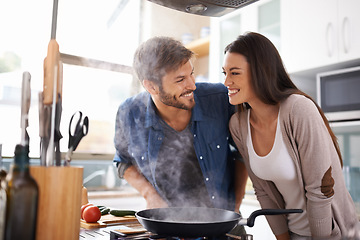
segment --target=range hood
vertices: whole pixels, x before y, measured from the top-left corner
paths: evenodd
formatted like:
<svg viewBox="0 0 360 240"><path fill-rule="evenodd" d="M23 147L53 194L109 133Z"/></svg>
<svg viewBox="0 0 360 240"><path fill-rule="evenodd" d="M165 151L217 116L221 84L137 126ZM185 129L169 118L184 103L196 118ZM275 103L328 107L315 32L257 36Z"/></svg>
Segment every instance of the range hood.
<svg viewBox="0 0 360 240"><path fill-rule="evenodd" d="M184 12L189 13L206 16L215 17L223 16L223 15L257 1L259 0L240 0L236 1L228 0L148 0L148 1L170 8Z"/></svg>

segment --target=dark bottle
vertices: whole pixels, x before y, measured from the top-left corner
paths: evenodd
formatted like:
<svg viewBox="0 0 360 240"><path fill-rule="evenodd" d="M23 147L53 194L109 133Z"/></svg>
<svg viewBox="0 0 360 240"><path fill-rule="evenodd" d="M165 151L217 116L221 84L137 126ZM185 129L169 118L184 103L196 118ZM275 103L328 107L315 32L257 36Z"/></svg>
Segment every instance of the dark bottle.
<svg viewBox="0 0 360 240"><path fill-rule="evenodd" d="M6 197L5 184L5 180L7 173L5 169L3 168L2 155L2 146L0 143L0 240L3 240L5 227L5 222L6 204Z"/></svg>
<svg viewBox="0 0 360 240"><path fill-rule="evenodd" d="M29 170L29 148L27 144L26 146L20 145L16 145L15 152L14 163L10 172L7 178L7 184L6 188L7 198L7 202L4 240L35 240L36 234L37 211L38 203L38 186L35 180L31 176Z"/></svg>
<svg viewBox="0 0 360 240"><path fill-rule="evenodd" d="M7 174L5 170L0 166L0 240L3 240L5 227L5 222L6 204L6 200L7 198L5 188L5 178ZM1 158L1 155L0 157ZM0 160L1 162L1 159Z"/></svg>

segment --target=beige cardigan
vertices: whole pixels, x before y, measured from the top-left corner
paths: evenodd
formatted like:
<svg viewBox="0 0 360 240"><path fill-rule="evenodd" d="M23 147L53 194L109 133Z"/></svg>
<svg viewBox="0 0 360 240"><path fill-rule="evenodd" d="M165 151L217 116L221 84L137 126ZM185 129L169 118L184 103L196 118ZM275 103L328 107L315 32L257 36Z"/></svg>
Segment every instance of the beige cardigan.
<svg viewBox="0 0 360 240"><path fill-rule="evenodd" d="M339 158L327 129L314 103L309 99L301 95L293 94L281 103L280 108L280 124L283 137L285 143L288 151L295 164L299 183L304 187L301 191L303 192L310 227L313 238L326 237L323 239L341 239L341 236L345 236L350 229L356 227L359 232L360 230L359 224L354 204L349 193L346 188ZM263 208L284 208L284 200L274 184L270 181L266 181L259 178L251 171L246 143L247 135L247 111L239 113L235 113L230 120L230 130L233 138L239 150L243 157L258 200ZM285 233L288 229L286 216L282 215L275 216L266 216L272 230L275 235Z"/></svg>

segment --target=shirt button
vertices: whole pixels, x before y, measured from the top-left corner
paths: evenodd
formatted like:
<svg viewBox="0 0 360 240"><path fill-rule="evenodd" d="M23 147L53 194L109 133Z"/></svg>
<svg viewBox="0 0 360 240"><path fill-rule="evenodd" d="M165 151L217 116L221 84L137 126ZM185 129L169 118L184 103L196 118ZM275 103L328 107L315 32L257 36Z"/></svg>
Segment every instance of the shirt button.
<svg viewBox="0 0 360 240"><path fill-rule="evenodd" d="M220 145L215 146L219 149L220 147Z"/></svg>
<svg viewBox="0 0 360 240"><path fill-rule="evenodd" d="M204 179L207 181L209 181L209 178Z"/></svg>
<svg viewBox="0 0 360 240"><path fill-rule="evenodd" d="M210 197L213 199L215 199L215 196Z"/></svg>
<svg viewBox="0 0 360 240"><path fill-rule="evenodd" d="M195 137L198 135L194 134L194 138Z"/></svg>
<svg viewBox="0 0 360 240"><path fill-rule="evenodd" d="M161 141L162 139L162 137L158 137L158 140Z"/></svg>
<svg viewBox="0 0 360 240"><path fill-rule="evenodd" d="M229 137L225 138L228 140L229 140Z"/></svg>
<svg viewBox="0 0 360 240"><path fill-rule="evenodd" d="M132 156L134 156L134 153L131 153Z"/></svg>
<svg viewBox="0 0 360 240"><path fill-rule="evenodd" d="M198 157L201 159L203 159L203 156Z"/></svg>
<svg viewBox="0 0 360 240"><path fill-rule="evenodd" d="M141 160L144 160L144 156L143 157L142 155Z"/></svg>

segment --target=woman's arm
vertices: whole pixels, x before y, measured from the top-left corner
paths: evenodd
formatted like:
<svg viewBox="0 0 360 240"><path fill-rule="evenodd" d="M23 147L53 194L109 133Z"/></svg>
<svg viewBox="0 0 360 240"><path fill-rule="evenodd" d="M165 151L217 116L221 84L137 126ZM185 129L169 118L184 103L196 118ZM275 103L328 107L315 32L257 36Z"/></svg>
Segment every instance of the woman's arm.
<svg viewBox="0 0 360 240"><path fill-rule="evenodd" d="M290 117L292 128L292 135L296 143L296 148L300 158L302 182L304 183L307 211L311 233L315 237L323 237L330 236L332 224L332 216L331 203L334 192L333 187L334 185L332 164L337 164L340 170L340 162L330 135L320 114L314 103L309 99L305 97L299 97L292 106Z"/></svg>
<svg viewBox="0 0 360 240"><path fill-rule="evenodd" d="M276 239L279 240L290 240L290 236L288 232L285 232L285 233L278 235L276 235Z"/></svg>
<svg viewBox="0 0 360 240"><path fill-rule="evenodd" d="M239 212L240 206L244 197L245 193L245 190L248 177L248 174L244 163L240 161L236 161L235 164L235 193L236 199L235 208L235 212Z"/></svg>

